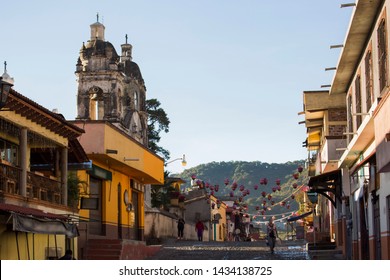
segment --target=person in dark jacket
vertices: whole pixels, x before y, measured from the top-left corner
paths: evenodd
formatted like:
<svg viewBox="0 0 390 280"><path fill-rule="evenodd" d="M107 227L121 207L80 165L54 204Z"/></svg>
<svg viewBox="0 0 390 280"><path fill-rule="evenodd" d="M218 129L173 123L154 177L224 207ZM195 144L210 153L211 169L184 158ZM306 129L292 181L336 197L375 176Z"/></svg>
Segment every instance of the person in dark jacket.
<svg viewBox="0 0 390 280"><path fill-rule="evenodd" d="M65 253L65 255L58 259L63 260L75 260L74 256L73 258L73 253L71 249L67 249Z"/></svg>
<svg viewBox="0 0 390 280"><path fill-rule="evenodd" d="M185 222L183 218L179 218L177 227L178 229L178 239L183 239L184 232L184 228Z"/></svg>
<svg viewBox="0 0 390 280"><path fill-rule="evenodd" d="M271 253L274 253L274 249L276 242L276 238L278 238L278 234L276 226L274 223L274 219L271 217L267 225L267 234L268 242L270 249Z"/></svg>

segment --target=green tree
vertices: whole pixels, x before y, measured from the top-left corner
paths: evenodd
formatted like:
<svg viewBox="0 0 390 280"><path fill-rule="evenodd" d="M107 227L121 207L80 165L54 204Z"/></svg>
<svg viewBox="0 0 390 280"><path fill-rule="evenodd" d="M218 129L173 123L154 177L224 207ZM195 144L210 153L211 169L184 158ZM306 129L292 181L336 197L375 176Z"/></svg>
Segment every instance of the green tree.
<svg viewBox="0 0 390 280"><path fill-rule="evenodd" d="M88 186L88 182L79 179L76 172L72 171L69 171L68 174L67 182L68 192L68 206L75 208L77 207L79 202L80 196L80 190L83 189L83 190L82 194L86 194L86 190Z"/></svg>
<svg viewBox="0 0 390 280"><path fill-rule="evenodd" d="M170 175L168 171L164 171L164 184L162 185L151 185L151 201L152 207L167 209L168 209L169 203L170 203L171 193L176 191L174 187L171 186L171 182L169 179Z"/></svg>
<svg viewBox="0 0 390 280"><path fill-rule="evenodd" d="M170 154L168 150L165 149L158 144L161 138L160 133L162 132L169 133L169 127L170 121L165 111L160 107L161 103L156 99L150 99L146 101L146 110L148 114L148 145L150 149L161 156L166 160L170 159Z"/></svg>

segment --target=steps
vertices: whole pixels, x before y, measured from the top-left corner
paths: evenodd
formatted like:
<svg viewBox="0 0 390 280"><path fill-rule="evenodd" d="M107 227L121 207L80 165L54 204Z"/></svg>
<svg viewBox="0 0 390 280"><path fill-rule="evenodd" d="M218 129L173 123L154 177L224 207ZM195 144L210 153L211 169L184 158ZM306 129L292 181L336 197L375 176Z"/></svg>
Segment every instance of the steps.
<svg viewBox="0 0 390 280"><path fill-rule="evenodd" d="M344 259L341 249L337 249L335 242L320 242L318 243L307 243L307 251L309 255L310 259L323 260L339 260Z"/></svg>
<svg viewBox="0 0 390 280"><path fill-rule="evenodd" d="M92 260L117 260L121 259L122 247L122 241L117 239L89 239L85 255L85 259Z"/></svg>

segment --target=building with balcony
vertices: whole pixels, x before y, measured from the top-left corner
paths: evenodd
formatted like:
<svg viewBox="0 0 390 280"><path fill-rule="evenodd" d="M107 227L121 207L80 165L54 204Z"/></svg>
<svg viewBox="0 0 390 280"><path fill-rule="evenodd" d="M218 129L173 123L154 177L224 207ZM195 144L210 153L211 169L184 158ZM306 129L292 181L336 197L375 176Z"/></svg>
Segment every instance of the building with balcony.
<svg viewBox="0 0 390 280"><path fill-rule="evenodd" d="M68 175L74 170L91 168L90 161L76 138L83 134L84 130L66 121L61 115L50 111L26 97L15 91L11 90L4 108L0 112L0 214L1 218L0 227L0 260L33 260L56 259L62 256L66 249L72 249L77 259L77 241L78 233L77 224L73 218L77 213L77 197L68 196ZM76 198L76 208L73 203Z"/></svg>
<svg viewBox="0 0 390 280"><path fill-rule="evenodd" d="M389 60L388 56L389 28L389 1L380 1L358 0L355 5L330 90L323 93L329 101L343 99L344 109L340 108L345 119L340 140L345 141L326 147L328 141L319 141L320 145L316 147L316 157L308 161L312 164L309 184L311 191L319 193L319 199L328 199L327 206L323 204L320 213L324 215L326 207L328 213L335 212L322 221L329 224L330 234L347 259L390 259L390 192L389 175L390 150L388 141L390 128L389 119ZM305 103L305 123L308 130L307 145L309 152L313 143L322 137L311 138L311 113ZM331 108L330 104L324 104L325 111ZM326 157L332 154L332 158Z"/></svg>

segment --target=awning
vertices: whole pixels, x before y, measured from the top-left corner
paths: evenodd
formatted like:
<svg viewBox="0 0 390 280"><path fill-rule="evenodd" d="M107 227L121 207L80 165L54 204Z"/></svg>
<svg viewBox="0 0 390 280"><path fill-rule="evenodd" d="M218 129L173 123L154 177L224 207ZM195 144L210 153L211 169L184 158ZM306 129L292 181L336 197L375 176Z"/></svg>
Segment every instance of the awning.
<svg viewBox="0 0 390 280"><path fill-rule="evenodd" d="M15 213L12 213L13 221L13 230L16 231L36 233L44 234L48 234L65 235L69 238L73 238L79 236L78 230L76 224L70 224L60 220L44 219L37 218L32 216L28 216Z"/></svg>
<svg viewBox="0 0 390 280"><path fill-rule="evenodd" d="M336 180L341 179L341 170L337 169L339 170L336 170L328 172L315 176L314 176L309 179L309 184L308 182L309 187L320 185L322 186L326 185L332 184Z"/></svg>
<svg viewBox="0 0 390 280"><path fill-rule="evenodd" d="M295 221L301 219L310 215L311 213L312 215L312 211L308 212L307 212L298 216L294 216L287 219L288 222Z"/></svg>
<svg viewBox="0 0 390 280"><path fill-rule="evenodd" d="M44 212L38 209L31 208L8 204L0 203L0 211L6 212L10 213L12 218L13 224L13 230L16 231L36 233L47 234L65 235L69 238L73 238L79 236L79 233L76 225L67 222L67 217L63 215L56 214Z"/></svg>
<svg viewBox="0 0 390 280"><path fill-rule="evenodd" d="M309 180L308 186L310 187L310 191L318 193L324 196L331 201L334 207L336 207L336 202L327 194L328 192L333 193L335 197L341 201L341 187L342 189L341 182L341 170L336 170L311 177Z"/></svg>

